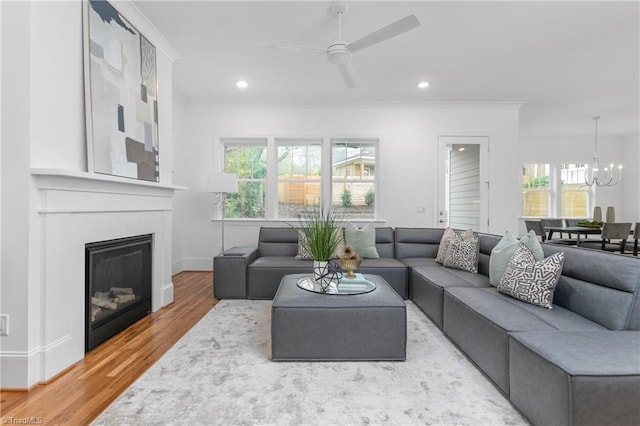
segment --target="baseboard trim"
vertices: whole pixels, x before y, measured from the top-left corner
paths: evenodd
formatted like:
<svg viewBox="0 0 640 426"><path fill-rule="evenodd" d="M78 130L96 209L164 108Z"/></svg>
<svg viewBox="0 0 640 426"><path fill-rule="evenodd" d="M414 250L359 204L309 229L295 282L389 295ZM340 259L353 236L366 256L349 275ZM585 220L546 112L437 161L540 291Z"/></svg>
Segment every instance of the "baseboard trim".
<svg viewBox="0 0 640 426"><path fill-rule="evenodd" d="M173 303L174 299L174 286L172 281L169 282L162 286L162 305L163 307Z"/></svg>
<svg viewBox="0 0 640 426"><path fill-rule="evenodd" d="M213 258L186 258L181 260L182 267L180 272L185 271L211 271L213 267Z"/></svg>
<svg viewBox="0 0 640 426"><path fill-rule="evenodd" d="M39 384L47 383L57 376L61 371L58 366L66 356L60 354L68 352L70 349L66 346L73 343L73 337L69 334L55 341L43 346L39 346L28 351L0 351L0 366L2 373L2 381L0 384L1 389L10 389L27 391ZM57 371L50 377L46 377L50 370Z"/></svg>
<svg viewBox="0 0 640 426"><path fill-rule="evenodd" d="M183 261L181 258L180 260L176 260L172 262L172 275L175 275L185 270L183 266Z"/></svg>

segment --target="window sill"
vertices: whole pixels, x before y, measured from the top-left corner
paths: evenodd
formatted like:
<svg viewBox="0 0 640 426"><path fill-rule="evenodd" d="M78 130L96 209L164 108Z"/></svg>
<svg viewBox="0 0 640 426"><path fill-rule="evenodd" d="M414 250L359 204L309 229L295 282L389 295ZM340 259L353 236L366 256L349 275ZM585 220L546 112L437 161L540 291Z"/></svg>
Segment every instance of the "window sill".
<svg viewBox="0 0 640 426"><path fill-rule="evenodd" d="M279 226L296 226L300 221L296 219L285 220L261 219L248 219L226 218L224 220L225 224L231 224L235 226L253 226L257 225L266 226L274 225ZM387 220L381 219L358 219L356 220L346 220L343 222L369 224L367 223L381 224L385 224ZM212 218L208 219L212 222L222 222L222 218Z"/></svg>

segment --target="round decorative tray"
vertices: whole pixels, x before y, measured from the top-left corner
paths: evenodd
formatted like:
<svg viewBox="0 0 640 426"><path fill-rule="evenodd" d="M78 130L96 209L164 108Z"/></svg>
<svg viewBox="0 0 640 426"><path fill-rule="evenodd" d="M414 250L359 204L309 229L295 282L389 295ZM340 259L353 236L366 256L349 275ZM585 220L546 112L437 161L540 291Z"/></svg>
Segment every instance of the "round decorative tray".
<svg viewBox="0 0 640 426"><path fill-rule="evenodd" d="M296 283L298 287L307 291L323 294L332 295L355 295L368 293L376 289L376 284L366 279L360 274L356 274L356 277L352 279L344 278L338 282L332 282L325 290L309 276L301 279Z"/></svg>

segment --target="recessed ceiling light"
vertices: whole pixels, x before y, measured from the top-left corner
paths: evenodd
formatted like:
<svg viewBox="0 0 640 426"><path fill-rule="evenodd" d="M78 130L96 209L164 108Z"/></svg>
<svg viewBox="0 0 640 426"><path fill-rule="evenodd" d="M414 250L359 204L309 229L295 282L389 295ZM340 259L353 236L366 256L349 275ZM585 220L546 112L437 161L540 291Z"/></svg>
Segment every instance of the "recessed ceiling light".
<svg viewBox="0 0 640 426"><path fill-rule="evenodd" d="M236 81L236 86L241 89L246 89L248 86L248 82L244 80L240 80Z"/></svg>
<svg viewBox="0 0 640 426"><path fill-rule="evenodd" d="M425 81L422 81L417 84L417 85L418 88L422 89L426 89L429 85L429 83Z"/></svg>
<svg viewBox="0 0 640 426"><path fill-rule="evenodd" d="M458 150L460 152L464 151L467 149L464 147L459 147Z"/></svg>

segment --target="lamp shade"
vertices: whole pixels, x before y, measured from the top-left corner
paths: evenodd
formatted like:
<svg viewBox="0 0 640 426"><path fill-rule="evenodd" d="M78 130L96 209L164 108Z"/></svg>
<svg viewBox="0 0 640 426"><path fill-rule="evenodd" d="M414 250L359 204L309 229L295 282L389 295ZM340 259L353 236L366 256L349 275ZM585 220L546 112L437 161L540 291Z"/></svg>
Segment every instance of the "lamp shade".
<svg viewBox="0 0 640 426"><path fill-rule="evenodd" d="M220 193L238 193L238 188L237 175L230 173L210 173L208 176L207 192Z"/></svg>

